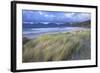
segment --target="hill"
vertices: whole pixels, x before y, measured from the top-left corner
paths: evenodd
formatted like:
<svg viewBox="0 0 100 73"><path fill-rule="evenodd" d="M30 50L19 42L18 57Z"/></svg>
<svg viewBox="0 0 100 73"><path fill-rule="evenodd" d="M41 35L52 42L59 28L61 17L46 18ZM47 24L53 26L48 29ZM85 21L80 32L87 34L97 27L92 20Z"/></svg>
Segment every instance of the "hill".
<svg viewBox="0 0 100 73"><path fill-rule="evenodd" d="M91 57L91 53L90 49L91 51L90 42L90 30L83 30L81 31L66 32L62 33L48 34L47 34L39 37L33 40L30 40L24 44L23 49L23 62L38 62L51 61L55 61L70 60L81 60L90 59Z"/></svg>

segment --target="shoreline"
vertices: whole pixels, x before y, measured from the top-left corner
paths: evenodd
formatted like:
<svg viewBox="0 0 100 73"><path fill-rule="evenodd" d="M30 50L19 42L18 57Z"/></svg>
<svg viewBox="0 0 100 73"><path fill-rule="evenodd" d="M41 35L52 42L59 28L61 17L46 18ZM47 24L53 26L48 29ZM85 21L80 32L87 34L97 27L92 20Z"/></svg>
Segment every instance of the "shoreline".
<svg viewBox="0 0 100 73"><path fill-rule="evenodd" d="M37 33L35 35L34 33L28 34L23 34L23 37L25 37L29 39L34 39L40 36L51 34L63 33L70 32L81 31L90 30L92 29L79 29L75 30L69 30L65 31L67 30L61 31L56 31L54 32L55 31L51 32Z"/></svg>

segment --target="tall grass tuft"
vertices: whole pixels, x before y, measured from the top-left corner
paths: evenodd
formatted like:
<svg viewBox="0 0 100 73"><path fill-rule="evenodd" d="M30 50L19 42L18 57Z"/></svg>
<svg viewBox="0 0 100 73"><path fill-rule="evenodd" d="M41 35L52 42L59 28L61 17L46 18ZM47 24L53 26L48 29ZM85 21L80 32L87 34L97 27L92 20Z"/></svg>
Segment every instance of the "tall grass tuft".
<svg viewBox="0 0 100 73"><path fill-rule="evenodd" d="M50 34L46 34L42 36L36 38L36 39L28 41L28 42L23 45L23 50L24 50L22 54L23 57L22 58L23 62L38 62L51 61L55 61L70 60L75 60L90 59L91 54L90 39L90 30L83 30L79 31L65 32L60 33Z"/></svg>

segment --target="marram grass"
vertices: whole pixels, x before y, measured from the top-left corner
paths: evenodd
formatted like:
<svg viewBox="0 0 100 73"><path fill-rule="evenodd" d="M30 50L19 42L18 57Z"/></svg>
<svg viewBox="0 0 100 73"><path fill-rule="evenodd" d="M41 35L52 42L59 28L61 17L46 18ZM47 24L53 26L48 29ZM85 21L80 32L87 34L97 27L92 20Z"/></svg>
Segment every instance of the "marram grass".
<svg viewBox="0 0 100 73"><path fill-rule="evenodd" d="M48 34L46 34L41 36L33 40L28 41L28 42L23 45L23 51L22 56L23 56L22 58L23 62L38 62L51 61L55 61L70 60L77 60L86 59L90 59L91 50L90 43L90 30L83 30L79 31L65 32L62 33Z"/></svg>

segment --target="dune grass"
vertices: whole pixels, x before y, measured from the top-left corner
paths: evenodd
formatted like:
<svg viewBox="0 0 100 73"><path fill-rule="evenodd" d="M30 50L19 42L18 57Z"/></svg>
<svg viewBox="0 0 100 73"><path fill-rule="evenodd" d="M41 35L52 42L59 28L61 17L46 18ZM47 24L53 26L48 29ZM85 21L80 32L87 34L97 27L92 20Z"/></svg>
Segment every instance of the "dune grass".
<svg viewBox="0 0 100 73"><path fill-rule="evenodd" d="M65 32L62 33L48 34L46 34L41 36L33 40L28 41L28 42L23 45L23 51L22 56L23 56L22 58L23 62L37 62L52 61L70 60L76 60L74 59L78 60L85 59L90 59L90 55L91 51L90 53L91 48L90 45L90 30L83 30L79 31Z"/></svg>

